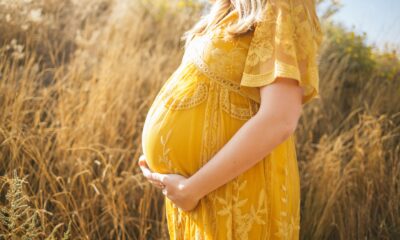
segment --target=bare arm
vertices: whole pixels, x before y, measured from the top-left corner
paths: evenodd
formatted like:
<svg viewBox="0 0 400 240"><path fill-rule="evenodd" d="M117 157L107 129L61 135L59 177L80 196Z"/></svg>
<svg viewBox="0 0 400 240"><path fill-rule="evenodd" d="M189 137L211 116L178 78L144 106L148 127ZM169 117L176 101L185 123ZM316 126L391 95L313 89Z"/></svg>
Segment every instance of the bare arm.
<svg viewBox="0 0 400 240"><path fill-rule="evenodd" d="M200 199L214 190L232 180L236 177L249 169L266 156L276 147L290 136L295 130L302 111L302 89L296 80L285 78L279 78L272 84L260 88L261 100L260 108L256 115L246 122L224 146L200 169L187 180L187 188L191 190L193 195Z"/></svg>

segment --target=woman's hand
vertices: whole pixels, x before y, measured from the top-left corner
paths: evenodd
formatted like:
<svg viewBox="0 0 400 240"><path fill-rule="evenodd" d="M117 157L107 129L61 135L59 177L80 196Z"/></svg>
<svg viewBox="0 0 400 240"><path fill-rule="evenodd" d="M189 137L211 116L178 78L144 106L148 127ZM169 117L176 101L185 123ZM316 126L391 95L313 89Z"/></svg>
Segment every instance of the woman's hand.
<svg viewBox="0 0 400 240"><path fill-rule="evenodd" d="M164 184L159 181L153 181L153 180L148 178L147 175L148 177L151 173L151 172L148 166L144 155L141 155L139 158L138 163L141 170L143 174L147 179L150 183L151 183L156 187L163 190Z"/></svg>
<svg viewBox="0 0 400 240"><path fill-rule="evenodd" d="M190 211L194 209L199 203L200 199L195 193L195 189L191 189L188 183L188 178L178 174L163 174L155 172L151 172L147 165L144 155L141 155L138 162L144 176L154 185L158 188L162 189L163 194L167 197L178 207L185 211Z"/></svg>

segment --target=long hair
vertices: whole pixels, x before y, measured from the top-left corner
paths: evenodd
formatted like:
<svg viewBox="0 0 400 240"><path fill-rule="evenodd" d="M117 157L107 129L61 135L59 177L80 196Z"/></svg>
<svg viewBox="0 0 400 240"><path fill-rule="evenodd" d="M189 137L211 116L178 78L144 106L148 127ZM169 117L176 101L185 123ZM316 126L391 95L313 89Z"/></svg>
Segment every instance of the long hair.
<svg viewBox="0 0 400 240"><path fill-rule="evenodd" d="M229 25L226 29L226 33L228 37L232 37L240 35L247 32L253 28L254 24L262 19L262 10L268 0L215 0L208 14L202 16L199 21L195 24L193 28L186 32L184 34L182 38L186 43L185 46L197 35L201 35L214 26L222 19L228 14L232 11L237 11L239 16L238 20L234 23Z"/></svg>
<svg viewBox="0 0 400 240"><path fill-rule="evenodd" d="M204 34L206 32L232 11L237 11L238 15L238 20L226 27L226 37L231 38L245 33L254 29L255 24L262 21L264 12L264 8L269 0L215 0L209 12L201 17L199 21L195 24L193 28L183 34L182 40L185 41L185 48L187 47L189 42L196 36ZM321 40L321 31L319 19L316 13L315 0L302 0L302 3L307 11L307 16L311 24L313 30L316 34L319 44ZM279 1L287 1L285 0L276 0Z"/></svg>

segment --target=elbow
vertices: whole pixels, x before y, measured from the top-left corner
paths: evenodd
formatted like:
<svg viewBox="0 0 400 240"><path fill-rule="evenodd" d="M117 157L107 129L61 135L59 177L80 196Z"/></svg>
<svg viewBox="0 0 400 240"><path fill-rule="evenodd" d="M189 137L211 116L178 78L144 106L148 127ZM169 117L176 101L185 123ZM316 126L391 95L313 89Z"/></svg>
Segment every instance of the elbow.
<svg viewBox="0 0 400 240"><path fill-rule="evenodd" d="M292 135L296 130L298 125L299 119L299 117L294 117L293 115L289 116L285 114L282 115L278 114L261 114L259 117L261 124L265 127L262 127L267 131L271 132L271 128L275 134L276 135L280 136L280 139L282 142ZM273 126L272 128L270 127Z"/></svg>
<svg viewBox="0 0 400 240"><path fill-rule="evenodd" d="M282 124L281 130L282 128L282 134L283 134L285 139L287 138L295 132L297 128L299 121L300 117L300 113L298 114L290 114L282 116L281 115L282 122L281 120Z"/></svg>
<svg viewBox="0 0 400 240"><path fill-rule="evenodd" d="M282 123L282 128L281 126L283 138L286 139L292 135L296 130L297 129L298 121L296 120L292 120L290 121L286 121L286 123Z"/></svg>

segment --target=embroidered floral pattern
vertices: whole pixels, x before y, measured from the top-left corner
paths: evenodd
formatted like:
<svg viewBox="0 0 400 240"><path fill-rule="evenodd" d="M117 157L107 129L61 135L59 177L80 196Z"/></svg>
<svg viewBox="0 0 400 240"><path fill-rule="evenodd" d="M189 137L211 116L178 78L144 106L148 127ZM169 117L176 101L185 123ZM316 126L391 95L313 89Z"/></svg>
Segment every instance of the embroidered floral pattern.
<svg viewBox="0 0 400 240"><path fill-rule="evenodd" d="M240 86L236 83L231 80L223 78L215 72L211 70L205 62L198 56L194 58L193 59L194 62L202 72L210 79L234 91L239 92L240 90Z"/></svg>
<svg viewBox="0 0 400 240"><path fill-rule="evenodd" d="M260 87L270 84L278 77L284 77L298 80L300 85L305 89L303 104L307 103L314 98L319 98L318 90L318 83L319 77L317 69L317 56L322 37L318 19L315 13L315 6L308 1L300 0L278 1L280 0L269 0L266 5L264 17L256 26L253 38L249 48L248 54L241 82L241 86L256 87Z"/></svg>
<svg viewBox="0 0 400 240"><path fill-rule="evenodd" d="M162 147L162 153L160 157L160 162L164 164L171 170L175 172L178 172L178 169L175 168L169 158L168 155L170 151L170 149L167 145L167 141L169 140L172 130L171 128L166 135L166 136L161 135L160 139Z"/></svg>
<svg viewBox="0 0 400 240"><path fill-rule="evenodd" d="M220 91L220 85L214 82L210 82L209 92L209 96L206 102L205 116L204 117L203 134L201 144L201 164L204 165L208 162L221 146L222 144L221 132L222 130L220 127L221 116L222 115L218 114L219 100L218 95ZM216 239L217 230L217 226L211 223L215 222L216 217L214 209L211 207L205 208L206 216L208 217L212 234L212 239ZM207 205L215 204L216 195L214 191L205 196L204 200Z"/></svg>
<svg viewBox="0 0 400 240"><path fill-rule="evenodd" d="M255 28L258 30L256 32L255 30L251 45L248 51L248 54L246 63L249 67L253 67L257 65L261 62L264 62L271 58L273 55L274 44L273 37L275 26L277 24L274 20L276 19L276 14L273 8L269 7L270 8L266 8L265 16L265 20Z"/></svg>
<svg viewBox="0 0 400 240"><path fill-rule="evenodd" d="M238 106L231 102L229 97L230 91L227 89L222 89L221 91L220 100L222 107L223 110L231 116L240 120L247 120L254 116L256 112L257 112L259 108L259 104L250 99L247 99L246 101L248 105L249 106L245 107Z"/></svg>
<svg viewBox="0 0 400 240"><path fill-rule="evenodd" d="M309 34L302 34L305 33L311 33L312 31L311 25L306 21L303 20L308 16L305 16L306 13L303 10L303 6L301 5L297 5L293 10L293 17L298 20L294 22L294 37L298 43L299 44L297 45L302 47L297 47L296 50L298 52L297 57L300 60L307 60L307 58L311 58L310 61L313 61L316 56L317 55L310 55L307 53L312 53L316 51L317 47L316 43L314 42L313 35Z"/></svg>
<svg viewBox="0 0 400 240"><path fill-rule="evenodd" d="M212 58L219 61L214 61L212 65L208 64L208 66L211 70L215 72L223 78L228 79L233 79L237 76L241 74L243 70L243 63L240 61L231 61L234 59L244 59L246 56L244 49L235 45L231 48L225 49L216 47L209 51L211 56L212 54ZM237 85L238 85L236 81L230 80ZM229 54L226 52L229 51Z"/></svg>
<svg viewBox="0 0 400 240"><path fill-rule="evenodd" d="M207 97L208 90L207 88L207 84L203 82L198 82L200 83L195 83L195 86L193 86L189 89L186 89L181 98L177 98L176 95L178 90L179 84L175 84L172 89L167 89L161 98L164 103L165 107L174 110L180 110L192 108L202 103ZM173 91L175 94L171 94Z"/></svg>
<svg viewBox="0 0 400 240"><path fill-rule="evenodd" d="M280 213L280 217L279 215L277 219L274 220L276 221L278 226L278 231L274 233L274 234L282 239L293 239L294 237L295 230L299 230L300 228L296 220L298 215L294 216L292 215L286 210L290 209L289 205L289 201L287 185L287 179L289 172L286 165L284 169L284 170L284 182L285 183L281 184L281 188L282 196L280 200L284 206Z"/></svg>
<svg viewBox="0 0 400 240"><path fill-rule="evenodd" d="M226 219L227 229L230 229L230 225L233 221L234 224L233 233L229 232L226 239L235 239L245 240L249 239L249 233L254 223L255 224L266 224L267 209L265 201L266 195L266 191L262 188L259 193L258 202L251 206L250 211L242 212L242 208L249 199L240 197L240 191L244 190L247 183L247 180L241 181L237 180L233 180L233 192L235 193L232 197L232 203L226 199L217 196L217 200L221 203L223 207L218 211L218 215L227 216ZM231 234L233 234L233 238Z"/></svg>

